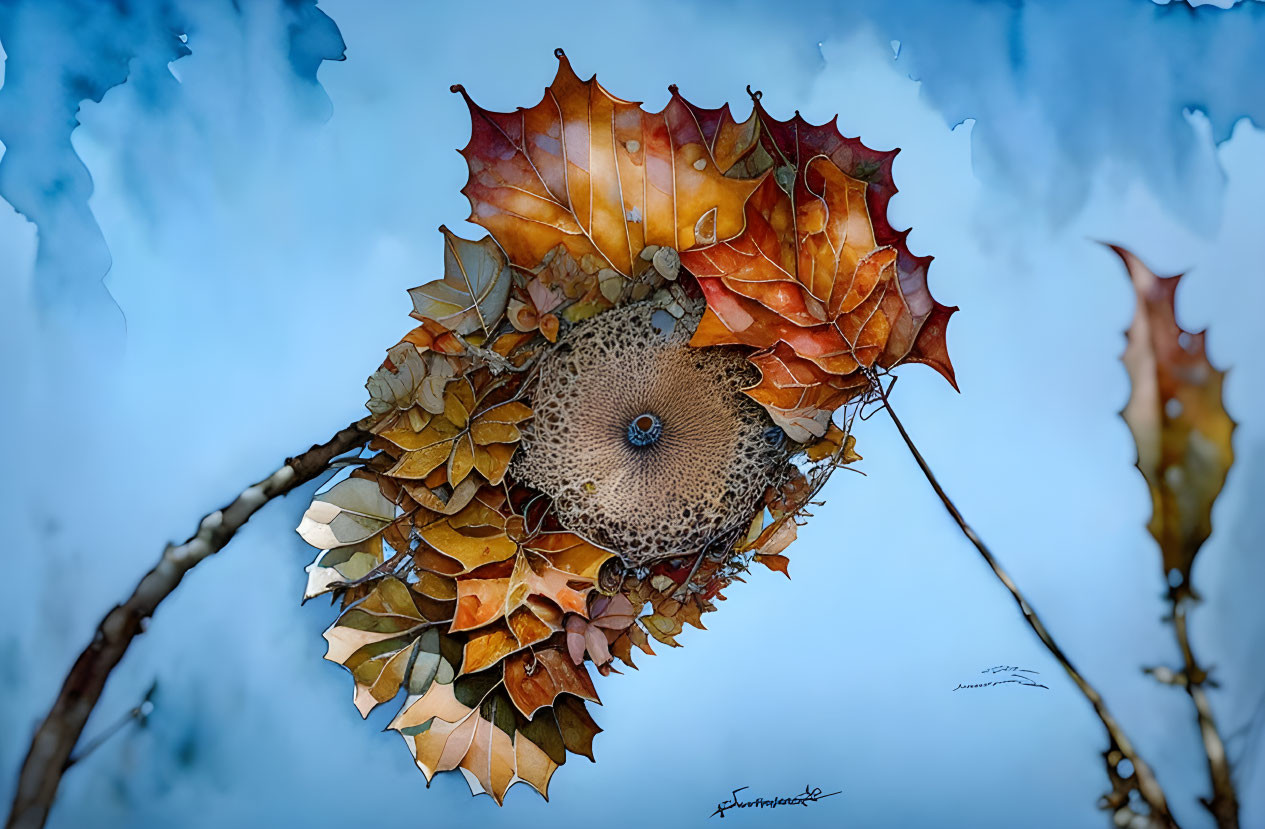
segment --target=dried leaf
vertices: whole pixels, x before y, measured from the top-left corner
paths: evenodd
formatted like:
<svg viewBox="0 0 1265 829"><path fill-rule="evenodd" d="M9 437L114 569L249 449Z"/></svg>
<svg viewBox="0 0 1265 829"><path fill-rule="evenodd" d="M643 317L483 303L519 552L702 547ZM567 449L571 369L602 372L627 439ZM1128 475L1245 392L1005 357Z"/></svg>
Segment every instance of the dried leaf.
<svg viewBox="0 0 1265 829"><path fill-rule="evenodd" d="M813 127L797 115L786 123L771 119L757 100L761 148L777 166L745 204L745 230L736 239L681 252L681 261L697 278L707 300L707 311L690 344L697 346L739 343L764 350L755 359L763 378L750 392L791 435L822 436L828 419L819 413L832 411L863 387L863 370L909 362L928 362L953 383L953 374L944 345L944 326L953 310L934 302L926 288L928 258L911 256L905 244L906 233L897 233L886 223L886 203L895 190L889 175L893 154L878 153L840 135L833 123Z"/></svg>
<svg viewBox="0 0 1265 829"><path fill-rule="evenodd" d="M593 720L580 700L570 697L561 697L553 708L566 750L588 757L592 762L594 759L592 745L593 738L602 730Z"/></svg>
<svg viewBox="0 0 1265 829"><path fill-rule="evenodd" d="M753 558L757 562L762 564L772 570L783 573L789 580L790 576L788 569L789 560L786 556L778 554L762 554L756 553Z"/></svg>
<svg viewBox="0 0 1265 829"><path fill-rule="evenodd" d="M569 693L586 700L599 702L596 691L586 670L574 664L560 651L552 649L543 649L535 652L523 652L506 660L505 671L505 685L511 699L518 710L525 716L531 718L541 708L553 705L555 700L560 694Z"/></svg>
<svg viewBox="0 0 1265 829"><path fill-rule="evenodd" d="M458 237L444 226L440 226L445 239L445 262L443 278L409 290L415 306L411 315L418 319L432 319L458 334L469 335L480 330L490 337L505 312L511 281L508 263L503 253L490 236L475 243Z"/></svg>
<svg viewBox="0 0 1265 829"><path fill-rule="evenodd" d="M377 584L366 598L344 612L324 634L329 646L325 658L343 665L352 673L356 683L354 702L364 717L377 705L395 697L403 682L418 641L427 622L414 603L408 588L397 579L388 576Z"/></svg>
<svg viewBox="0 0 1265 829"><path fill-rule="evenodd" d="M360 543L382 531L396 516L396 505L383 495L377 481L362 478L352 477L338 483L329 490L314 497L303 517L297 531L306 542L314 547L325 549Z"/></svg>
<svg viewBox="0 0 1265 829"><path fill-rule="evenodd" d="M524 646L510 630L507 624L502 622L481 629L470 636L465 645L461 669L462 674L474 673L493 666Z"/></svg>
<svg viewBox="0 0 1265 829"><path fill-rule="evenodd" d="M1138 452L1137 464L1151 491L1154 512L1147 528L1160 546L1164 567L1170 586L1177 595L1193 595L1189 577L1195 556L1212 531L1211 512L1233 461L1232 436L1235 426L1222 403L1223 374L1207 361L1203 333L1189 333L1180 328L1175 318L1175 295L1180 276L1159 278L1134 255L1121 247L1111 246L1126 264L1138 299L1123 359L1132 383L1132 394L1122 414L1134 437Z"/></svg>
<svg viewBox="0 0 1265 829"><path fill-rule="evenodd" d="M465 573L487 564L505 560L515 555L519 546L505 534L505 517L481 496L476 498L455 515L441 519L420 529L419 533L425 542L439 552L461 564Z"/></svg>
<svg viewBox="0 0 1265 829"><path fill-rule="evenodd" d="M474 794L488 793L499 805L514 782L526 782L547 798L548 785L553 773L565 759L563 740L552 711L546 708L532 720L517 720L502 691L496 691L494 686L469 705L459 699L454 684L434 683L425 694L411 701L389 726L403 735L428 783L437 772L460 769ZM507 720L516 726L511 733L499 724Z"/></svg>
<svg viewBox="0 0 1265 829"><path fill-rule="evenodd" d="M810 446L806 447L805 452L809 460L818 462L831 457L836 458L839 463L849 464L863 459L855 451L856 439L854 435L848 434L835 425L831 423L822 439Z"/></svg>
<svg viewBox="0 0 1265 829"><path fill-rule="evenodd" d="M343 546L321 551L313 562L306 569L308 580L304 595L305 601L336 589L348 582L363 578L386 561L385 549L381 536L375 536L356 544Z"/></svg>
<svg viewBox="0 0 1265 829"><path fill-rule="evenodd" d="M578 262L597 261L584 269L592 274L606 266L629 278L646 263L637 257L646 245L666 246L679 250L736 236L743 228L742 205L759 181L725 177L687 104L675 92L662 113L646 113L636 104L613 97L594 80L580 81L559 49L559 72L539 105L507 114L483 110L466 96L472 119L471 140L463 151L471 173L463 191L472 204L471 220L489 229L515 265L533 269L559 244Z"/></svg>
<svg viewBox="0 0 1265 829"><path fill-rule="evenodd" d="M367 380L366 385L370 398L366 405L369 410L376 414L383 414L396 410L405 410L417 403L417 391L427 374L426 363L418 347L408 342L401 342L389 350L384 365Z"/></svg>

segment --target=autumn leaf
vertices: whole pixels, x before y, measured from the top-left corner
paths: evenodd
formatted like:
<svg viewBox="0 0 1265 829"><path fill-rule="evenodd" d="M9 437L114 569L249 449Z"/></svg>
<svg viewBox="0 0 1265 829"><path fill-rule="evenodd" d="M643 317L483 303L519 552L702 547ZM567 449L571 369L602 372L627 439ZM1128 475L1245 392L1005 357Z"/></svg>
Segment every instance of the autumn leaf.
<svg viewBox="0 0 1265 829"><path fill-rule="evenodd" d="M364 599L345 611L323 636L329 644L325 659L344 665L352 674L356 684L354 700L363 717L376 706L395 697L418 648L419 637L431 623L418 608L408 587L395 577L387 577L380 581Z"/></svg>
<svg viewBox="0 0 1265 829"><path fill-rule="evenodd" d="M513 703L523 715L530 718L541 708L552 706L559 695L567 693L588 701L599 702L597 693L585 668L572 662L560 651L549 647L535 651L526 651L507 659L505 665L505 686Z"/></svg>
<svg viewBox="0 0 1265 829"><path fill-rule="evenodd" d="M305 570L308 574L308 580L304 595L305 600L336 590L340 587L370 574L387 560L387 550L380 536L375 536L358 543L322 550Z"/></svg>
<svg viewBox="0 0 1265 829"><path fill-rule="evenodd" d="M433 681L423 693L411 696L389 727L402 735L429 784L437 772L461 769L473 794L488 793L500 806L508 789L518 782L525 782L547 798L550 779L569 751L592 759L592 740L600 730L586 711L582 699L572 695L576 690L597 700L589 684L574 673L562 681L569 689L554 696L553 706L537 706L532 717L519 712L501 678L457 678L447 682ZM560 671L567 671L565 658L544 657ZM540 667L540 673L553 683L555 673Z"/></svg>
<svg viewBox="0 0 1265 829"><path fill-rule="evenodd" d="M819 462L832 457L838 463L847 464L862 460L861 456L855 452L856 439L854 435L846 433L832 422L828 427L826 434L817 442L805 448L805 453L810 461Z"/></svg>
<svg viewBox="0 0 1265 829"><path fill-rule="evenodd" d="M761 373L761 382L745 391L762 406L793 441L804 443L822 435L823 428L829 429L831 412L840 405L866 389L870 382L862 374L849 377L837 376L796 355L791 347L780 341L770 349L755 353L749 358Z"/></svg>
<svg viewBox="0 0 1265 829"><path fill-rule="evenodd" d="M769 569L784 574L789 580L790 576L788 569L789 558L783 555L774 553L766 554L758 553L753 556L753 560L765 566ZM792 532L790 540L794 541L794 535Z"/></svg>
<svg viewBox="0 0 1265 829"><path fill-rule="evenodd" d="M304 515L297 531L304 540L314 547L327 549L361 542L375 535L391 523L396 514L396 505L383 495L378 484L372 480L353 477L338 483L326 492L316 495Z"/></svg>
<svg viewBox="0 0 1265 829"><path fill-rule="evenodd" d="M589 618L576 614L569 614L564 625L567 634L566 639L568 653L574 664L579 665L583 663L586 654L601 671L613 660L609 644L636 621L637 612L628 598L622 595L597 597L589 611Z"/></svg>
<svg viewBox="0 0 1265 829"><path fill-rule="evenodd" d="M462 153L469 165L469 179L463 191L472 204L470 220L488 229L516 266L534 269L555 246L562 245L589 274L607 268L628 278L648 264L638 256L648 244L680 250L737 236L743 228L742 206L759 181L725 176L690 107L675 93L661 113L647 113L638 104L614 97L594 80L580 81L559 49L559 72L538 105L511 113L490 112L475 105L460 85L452 88L465 96L472 117L471 139Z"/></svg>
<svg viewBox="0 0 1265 829"><path fill-rule="evenodd" d="M440 343L428 333L425 338L408 337L390 349L382 367L371 376L365 384L370 396L366 406L373 414L395 416L382 419L376 426L376 432L398 423L400 416L417 406L426 412L435 413L442 411L442 398L445 386L456 377L448 352L428 351Z"/></svg>
<svg viewBox="0 0 1265 829"><path fill-rule="evenodd" d="M481 331L487 336L491 336L506 310L511 281L510 269L504 254L490 236L475 243L456 236L444 225L439 228L444 237L444 278L409 290L414 303L412 316L420 320L431 319L459 334L468 335Z"/></svg>
<svg viewBox="0 0 1265 829"><path fill-rule="evenodd" d="M682 262L697 278L707 300L707 311L690 344L697 346L741 343L762 350L753 358L763 377L749 392L798 441L824 434L832 410L866 387L865 371L911 362L926 362L955 382L944 344L944 327L953 310L934 302L925 284L929 257L913 257L905 243L906 233L895 232L886 221L886 204L895 190L890 178L891 153L879 153L840 135L834 123L814 127L797 115L784 123L771 118L757 99L755 108L761 136L746 152L760 151L774 168L744 205L745 229L739 237L680 253Z"/></svg>
<svg viewBox="0 0 1265 829"><path fill-rule="evenodd" d="M406 706L389 726L404 737L428 783L437 772L461 769L473 794L488 793L498 805L502 804L507 791L515 782L525 782L547 797L549 779L560 763L532 741L525 730L515 728L512 733L496 724L507 717L500 709L510 705L504 696L490 691L472 705L458 699L456 684L434 683L426 693Z"/></svg>
<svg viewBox="0 0 1265 829"><path fill-rule="evenodd" d="M506 518L499 510L491 492L483 491L456 515L441 519L418 530L422 539L435 550L460 564L463 572L469 572L485 565L510 559L518 550L518 545L505 534Z"/></svg>
<svg viewBox="0 0 1265 829"><path fill-rule="evenodd" d="M381 534L396 520L397 508L395 503L384 495L378 482L368 478L352 477L336 484L327 491L314 497L297 530L304 541L322 550L307 570L309 577L304 599L312 598L335 589L340 585L365 576L385 561L387 548Z"/></svg>
<svg viewBox="0 0 1265 829"><path fill-rule="evenodd" d="M672 647L681 647L675 637L681 633L687 624L700 629L706 629L701 620L702 614L714 610L714 606L705 594L697 592L688 592L681 598L677 598L682 584L688 574L689 564L684 564L679 568L671 568L661 563L653 568L651 577L634 586L634 591L630 592L627 582L624 591L632 605L639 609L648 601L651 607L651 612L638 618L637 623L649 636ZM700 581L708 581L706 574L702 574ZM670 576L666 570L676 570Z"/></svg>
<svg viewBox="0 0 1265 829"><path fill-rule="evenodd" d="M1165 574L1175 596L1195 595L1189 580L1197 551L1212 532L1211 512L1233 461L1232 436L1235 425L1221 402L1224 372L1216 370L1207 359L1203 334L1184 331L1176 321L1174 300L1180 276L1159 278L1134 255L1121 247L1110 246L1124 262L1137 295L1136 313L1127 333L1128 343L1123 357L1132 385L1132 394L1122 414L1136 441L1139 467L1152 495L1153 512L1148 529L1160 546Z"/></svg>
<svg viewBox="0 0 1265 829"><path fill-rule="evenodd" d="M519 425L533 414L525 404L512 400L490 405L487 400L496 387L493 383L477 391L468 377L462 377L449 385L443 395L441 412L421 420L415 419L401 423L379 434L402 450L398 460L387 472L388 476L410 480L424 480L442 466L445 470L445 479L452 488L460 487L472 471L478 471L488 483L500 485L521 435Z"/></svg>
<svg viewBox="0 0 1265 829"><path fill-rule="evenodd" d="M583 613L601 567L613 555L567 533L547 533L539 539L526 540L514 553L513 561L498 565L491 561L481 565L473 576L457 579L457 609L452 625L452 631L474 630L467 643L462 672L479 671L516 652L544 640L562 628L563 613Z"/></svg>

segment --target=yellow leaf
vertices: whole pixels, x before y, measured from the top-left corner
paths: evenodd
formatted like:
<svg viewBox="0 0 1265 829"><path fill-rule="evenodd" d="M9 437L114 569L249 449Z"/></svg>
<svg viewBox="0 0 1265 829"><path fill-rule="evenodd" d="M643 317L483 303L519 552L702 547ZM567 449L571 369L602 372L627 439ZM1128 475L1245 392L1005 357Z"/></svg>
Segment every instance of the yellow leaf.
<svg viewBox="0 0 1265 829"><path fill-rule="evenodd" d="M487 480L491 485L499 485L504 478L505 473L516 450L516 445L495 443L484 446L475 446L473 452L473 465Z"/></svg>
<svg viewBox="0 0 1265 829"><path fill-rule="evenodd" d="M514 555L518 546L504 534L492 532L485 535L467 534L456 528L446 518L419 530L423 540L442 554L459 562L466 573L486 564L502 561Z"/></svg>
<svg viewBox="0 0 1265 829"><path fill-rule="evenodd" d="M479 630L468 639L464 647L461 674L473 673L489 667L523 647L505 624L499 623Z"/></svg>
<svg viewBox="0 0 1265 829"><path fill-rule="evenodd" d="M448 465L448 482L455 487L462 483L469 474L474 465L474 447L468 432L456 439Z"/></svg>
<svg viewBox="0 0 1265 829"><path fill-rule="evenodd" d="M433 471L447 461L452 453L453 442L451 439L443 442L431 444L418 450L406 452L397 463L388 470L385 474L391 477L416 480L425 478Z"/></svg>
<svg viewBox="0 0 1265 829"><path fill-rule="evenodd" d="M444 398L444 415L452 425L463 430L468 424L470 415L476 404L474 391L467 379L463 378L450 384Z"/></svg>
<svg viewBox="0 0 1265 829"><path fill-rule="evenodd" d="M485 420L481 418L471 426L471 435L475 443L481 445L503 443L517 443L521 438L521 433L517 426L511 424Z"/></svg>

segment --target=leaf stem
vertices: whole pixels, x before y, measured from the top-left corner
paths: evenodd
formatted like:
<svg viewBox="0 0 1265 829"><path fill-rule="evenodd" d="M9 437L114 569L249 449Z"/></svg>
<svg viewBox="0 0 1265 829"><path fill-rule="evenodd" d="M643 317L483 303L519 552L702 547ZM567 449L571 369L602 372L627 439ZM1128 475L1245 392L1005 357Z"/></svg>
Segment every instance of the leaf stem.
<svg viewBox="0 0 1265 829"><path fill-rule="evenodd" d="M1171 590L1171 620L1184 663L1183 685L1193 702L1208 763L1210 780L1213 792L1210 800L1201 798L1201 802L1213 815L1220 829L1239 829L1238 803L1226 748L1215 723L1210 702L1204 689L1208 681L1207 671L1199 666L1189 641L1187 607L1192 598Z"/></svg>
<svg viewBox="0 0 1265 829"><path fill-rule="evenodd" d="M180 545L168 545L157 563L138 583L129 599L113 608L101 621L93 637L72 666L48 715L35 731L20 773L11 811L6 822L7 829L38 829L44 825L69 759L113 669L119 664L133 639L143 631L159 604L177 587L186 573L200 562L224 547L256 511L272 500L326 472L336 457L364 445L370 438L368 418L342 429L332 439L288 460L270 476L244 490L230 504L203 517L195 534Z"/></svg>
<svg viewBox="0 0 1265 829"><path fill-rule="evenodd" d="M960 530L975 547L998 579L1010 593L1027 623L1050 653L1061 665L1090 703L1107 732L1112 746L1104 754L1116 797L1105 798L1107 808L1128 809L1127 793L1121 798L1121 787L1128 784L1127 778L1132 776L1140 795L1149 807L1152 826L1177 829L1178 825L1169 810L1164 793L1151 769L1140 756L1106 705L1101 695L1083 676L1056 642L1017 585L979 536L970 526L941 485L895 412L885 391L873 372L868 372L873 387L923 474ZM1118 770L1119 760L1113 762L1111 758L1118 751L1120 760L1128 759L1133 767L1133 775L1125 775Z"/></svg>

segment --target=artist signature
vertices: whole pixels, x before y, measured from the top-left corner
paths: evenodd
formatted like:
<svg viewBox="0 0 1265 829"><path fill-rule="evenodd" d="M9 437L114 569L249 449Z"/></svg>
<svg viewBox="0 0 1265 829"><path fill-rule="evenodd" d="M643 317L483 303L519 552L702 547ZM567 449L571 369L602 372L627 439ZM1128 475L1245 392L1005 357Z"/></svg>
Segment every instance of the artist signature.
<svg viewBox="0 0 1265 829"><path fill-rule="evenodd" d="M806 787L803 793L789 797L757 798L751 800L741 801L738 796L743 791L750 787L745 786L732 791L730 800L718 802L716 809L709 817L718 815L723 818L727 810L734 808L775 808L779 806L806 806L819 800L842 793L838 791L824 794L820 788Z"/></svg>
<svg viewBox="0 0 1265 829"><path fill-rule="evenodd" d="M1035 678L1040 673L1034 670L1002 665L984 669L979 673L994 676L1003 676L1003 678L988 680L980 682L964 684L959 683L953 690L984 688L1008 684L1015 684L1030 687L1048 689L1047 685L1041 683Z"/></svg>

